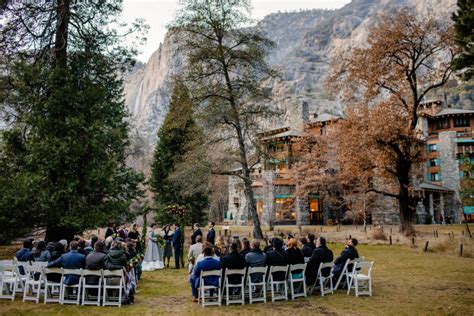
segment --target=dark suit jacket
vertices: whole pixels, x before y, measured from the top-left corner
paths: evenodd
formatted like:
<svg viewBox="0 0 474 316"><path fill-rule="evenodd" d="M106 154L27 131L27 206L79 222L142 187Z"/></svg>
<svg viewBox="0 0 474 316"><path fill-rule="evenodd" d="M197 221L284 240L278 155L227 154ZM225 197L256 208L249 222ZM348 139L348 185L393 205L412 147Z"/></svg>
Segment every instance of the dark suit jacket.
<svg viewBox="0 0 474 316"><path fill-rule="evenodd" d="M314 250L312 255L307 264L305 275L307 283L309 285L313 285L317 277L318 270L321 263L332 262L333 258L333 252L325 246L321 246ZM322 271L325 276L326 271Z"/></svg>
<svg viewBox="0 0 474 316"><path fill-rule="evenodd" d="M202 229L196 229L198 230L194 231L191 237L191 244L195 244L196 242L196 238L197 236L201 236L202 238L203 234L201 230Z"/></svg>
<svg viewBox="0 0 474 316"><path fill-rule="evenodd" d="M208 232L206 238L206 240L214 245L215 243L215 232L214 228L211 228Z"/></svg>
<svg viewBox="0 0 474 316"><path fill-rule="evenodd" d="M53 261L48 264L48 268L53 267L62 267L66 269L77 269L84 268L86 256L81 254L74 250L73 250L68 253L64 254L59 258L57 260ZM67 285L79 284L79 277L76 275L66 275L64 283Z"/></svg>
<svg viewBox="0 0 474 316"><path fill-rule="evenodd" d="M315 249L311 248L308 244L307 244L303 245L303 246L301 250L303 254L304 257L311 257L314 250Z"/></svg>
<svg viewBox="0 0 474 316"><path fill-rule="evenodd" d="M86 258L85 265L85 269L92 270L102 270L100 269L109 270L117 270L122 269L122 265L115 265L111 263L108 256L104 252L92 251ZM97 284L99 277L93 276L88 276L86 280L87 284Z"/></svg>
<svg viewBox="0 0 474 316"><path fill-rule="evenodd" d="M282 249L277 249L275 250L270 251L265 255L267 255L266 262L267 266L285 266L289 264L288 258L288 254ZM279 272L274 274L274 280L279 281L284 280L285 278L285 273L281 272Z"/></svg>
<svg viewBox="0 0 474 316"><path fill-rule="evenodd" d="M221 264L219 260L215 259L212 257L205 257L204 259L198 262L194 268L193 273L195 277L195 287L199 289L200 276L202 271L219 270L221 269ZM218 287L219 285L219 277L215 276L208 276L210 277L205 277L204 280L205 285L212 285Z"/></svg>
<svg viewBox="0 0 474 316"><path fill-rule="evenodd" d="M181 229L179 228L177 228L173 235L172 240L173 247L176 249L180 249L181 247Z"/></svg>
<svg viewBox="0 0 474 316"><path fill-rule="evenodd" d="M23 248L16 252L16 257L18 260L19 261L32 261L34 260L34 256L30 249L24 248Z"/></svg>
<svg viewBox="0 0 474 316"><path fill-rule="evenodd" d="M245 259L243 256L236 252L232 252L220 258L222 268L223 270L223 276L224 274L224 270L227 269L242 269L246 267L246 264ZM230 275L229 278L229 283L233 284L237 284L241 282L241 278L240 276L236 276Z"/></svg>
<svg viewBox="0 0 474 316"><path fill-rule="evenodd" d="M358 253L355 247L351 246L348 246L342 251L340 255L334 262L334 274L339 274L341 273L347 259L354 260L352 259L359 258L359 257Z"/></svg>
<svg viewBox="0 0 474 316"><path fill-rule="evenodd" d="M300 264L304 263L304 259L303 254L299 248L289 248L288 250L287 248L288 260L288 264Z"/></svg>

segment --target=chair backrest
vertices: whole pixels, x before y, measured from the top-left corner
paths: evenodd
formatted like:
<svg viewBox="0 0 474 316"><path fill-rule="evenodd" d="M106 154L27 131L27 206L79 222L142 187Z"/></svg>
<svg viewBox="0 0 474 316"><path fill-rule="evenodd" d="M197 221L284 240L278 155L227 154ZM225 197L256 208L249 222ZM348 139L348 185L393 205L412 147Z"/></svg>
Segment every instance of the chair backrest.
<svg viewBox="0 0 474 316"><path fill-rule="evenodd" d="M249 266L248 271L249 276L250 274L259 273L266 274L267 270L267 267L250 267Z"/></svg>
<svg viewBox="0 0 474 316"><path fill-rule="evenodd" d="M320 276L327 277L331 275L331 272L333 268L333 263L331 262L327 262L325 263L321 263L318 269L318 276Z"/></svg>
<svg viewBox="0 0 474 316"><path fill-rule="evenodd" d="M62 276L63 272L63 269L59 268L43 268L43 270L45 275L52 274L61 274Z"/></svg>
<svg viewBox="0 0 474 316"><path fill-rule="evenodd" d="M32 262L32 266L42 267L46 267L48 264L48 262L38 262L34 261L36 262Z"/></svg>
<svg viewBox="0 0 474 316"><path fill-rule="evenodd" d="M348 272L352 272L353 270L354 265L359 261L359 258L356 258L352 260L348 259L347 258L346 267Z"/></svg>
<svg viewBox="0 0 474 316"><path fill-rule="evenodd" d="M33 266L25 266L24 269L26 274L31 273L43 273L43 267L39 266L31 265Z"/></svg>
<svg viewBox="0 0 474 316"><path fill-rule="evenodd" d="M364 262L357 262L355 266L355 271L356 269L357 273L362 273L367 275L370 276L371 274L374 262L362 261ZM368 271L365 273L363 272Z"/></svg>
<svg viewBox="0 0 474 316"><path fill-rule="evenodd" d="M91 270L86 269L82 270L82 275L85 276L102 276L103 272L103 270Z"/></svg>
<svg viewBox="0 0 474 316"><path fill-rule="evenodd" d="M222 274L221 270L210 270L208 271L202 271L201 274L201 278L207 277L210 276L214 276L221 277L221 272Z"/></svg>
<svg viewBox="0 0 474 316"><path fill-rule="evenodd" d="M12 264L13 263L7 264L6 263L1 265L0 266L0 273L2 273L2 274L6 272L13 273L11 274L16 275L17 271L17 269L16 265Z"/></svg>
<svg viewBox="0 0 474 316"><path fill-rule="evenodd" d="M73 275L82 276L82 269L63 269L63 274L66 275Z"/></svg>
<svg viewBox="0 0 474 316"><path fill-rule="evenodd" d="M0 260L0 265L2 265L7 264L5 265L13 264L13 260Z"/></svg>
<svg viewBox="0 0 474 316"><path fill-rule="evenodd" d="M306 268L306 263L302 264L296 264L290 265L289 271L291 272L289 273L302 271L304 272Z"/></svg>
<svg viewBox="0 0 474 316"><path fill-rule="evenodd" d="M234 275L238 275L245 276L247 269L245 268L241 269L226 269L225 272L225 276Z"/></svg>
<svg viewBox="0 0 474 316"><path fill-rule="evenodd" d="M123 270L121 269L119 270L103 270L103 276L106 277L123 277Z"/></svg>

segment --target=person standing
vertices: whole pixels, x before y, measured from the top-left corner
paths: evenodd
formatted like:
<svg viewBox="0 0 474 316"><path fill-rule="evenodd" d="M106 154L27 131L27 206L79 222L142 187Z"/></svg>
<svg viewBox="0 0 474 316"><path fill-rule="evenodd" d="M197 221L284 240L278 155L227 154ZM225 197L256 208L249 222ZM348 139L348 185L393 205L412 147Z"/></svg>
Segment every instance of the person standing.
<svg viewBox="0 0 474 316"><path fill-rule="evenodd" d="M167 268L169 268L170 264L170 260L172 256L172 239L173 233L169 230L171 230L170 225L166 225L163 230L164 234L163 239L164 237L165 244L163 257L164 255L164 261Z"/></svg>
<svg viewBox="0 0 474 316"><path fill-rule="evenodd" d="M111 222L110 222L105 233L105 235L104 239L106 239L110 236L112 236L112 238L115 238L117 236L117 232L115 223Z"/></svg>
<svg viewBox="0 0 474 316"><path fill-rule="evenodd" d="M201 236L202 238L203 234L200 228L200 225L197 223L196 222L193 226L193 233L191 237L191 245L195 244L196 242L196 238L197 236Z"/></svg>
<svg viewBox="0 0 474 316"><path fill-rule="evenodd" d="M179 269L180 267L180 261L182 242L182 235L179 223L175 223L173 228L175 232L174 233L172 239L174 253L175 263L175 269Z"/></svg>
<svg viewBox="0 0 474 316"><path fill-rule="evenodd" d="M209 221L208 226L208 232L206 237L206 241L211 243L213 246L215 243L215 236L216 236L214 228L215 224L215 222Z"/></svg>
<svg viewBox="0 0 474 316"><path fill-rule="evenodd" d="M132 227L132 229L128 234L128 239L133 242L135 243L135 248L138 253L142 253L142 249L140 240L141 238L141 236L138 230L138 226L135 222Z"/></svg>
<svg viewBox="0 0 474 316"><path fill-rule="evenodd" d="M164 267L161 248L158 244L158 237L154 231L156 224L152 223L151 226L151 230L148 237L148 243L146 248L145 255L142 265L142 271L151 271L159 269L163 269Z"/></svg>

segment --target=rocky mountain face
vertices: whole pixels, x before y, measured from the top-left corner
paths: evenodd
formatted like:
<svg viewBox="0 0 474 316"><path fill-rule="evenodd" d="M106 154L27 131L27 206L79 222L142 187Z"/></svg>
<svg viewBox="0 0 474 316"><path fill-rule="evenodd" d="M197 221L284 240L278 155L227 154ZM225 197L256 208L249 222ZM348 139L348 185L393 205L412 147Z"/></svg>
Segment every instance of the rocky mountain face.
<svg viewBox="0 0 474 316"><path fill-rule="evenodd" d="M367 40L368 29L378 14L397 7L406 6L414 7L422 15L433 15L448 19L456 7L456 0L354 0L339 10L311 10L283 13L276 13L266 16L258 25L276 44L276 48L268 56L269 63L281 71L283 80L271 84L270 88L273 102L287 113L277 121L267 122L268 127L279 124L295 124L301 119L303 102L308 103L310 112L340 115L343 110L338 102L329 98L324 87L324 83L331 59L343 50L356 46L364 46ZM145 65L140 64L128 75L125 86L126 102L131 114L131 118L136 144L140 144L143 160L133 162L139 169L146 170L147 160L151 157L153 148L157 140L156 134L163 121L168 109L171 78L180 73L185 65L185 60L179 49L179 45L172 34L168 34L164 41ZM462 107L473 107L470 98L456 98Z"/></svg>

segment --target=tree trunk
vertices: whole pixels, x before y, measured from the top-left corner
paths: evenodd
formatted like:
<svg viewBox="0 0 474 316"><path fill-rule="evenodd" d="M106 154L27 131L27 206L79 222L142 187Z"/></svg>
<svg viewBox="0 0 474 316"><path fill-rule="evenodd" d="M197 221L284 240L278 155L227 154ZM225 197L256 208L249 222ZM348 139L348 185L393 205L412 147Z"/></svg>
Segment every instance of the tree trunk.
<svg viewBox="0 0 474 316"><path fill-rule="evenodd" d="M411 162L405 161L405 164L399 164L398 172L399 190L399 195L398 202L399 200L400 223L400 233L411 235L414 231L413 229L414 215L412 207L412 198L409 193L410 177Z"/></svg>
<svg viewBox="0 0 474 316"><path fill-rule="evenodd" d="M60 67L65 68L67 64L67 58L68 36L68 30L70 14L70 0L59 0L56 8L57 18L56 30L55 39L55 64Z"/></svg>

